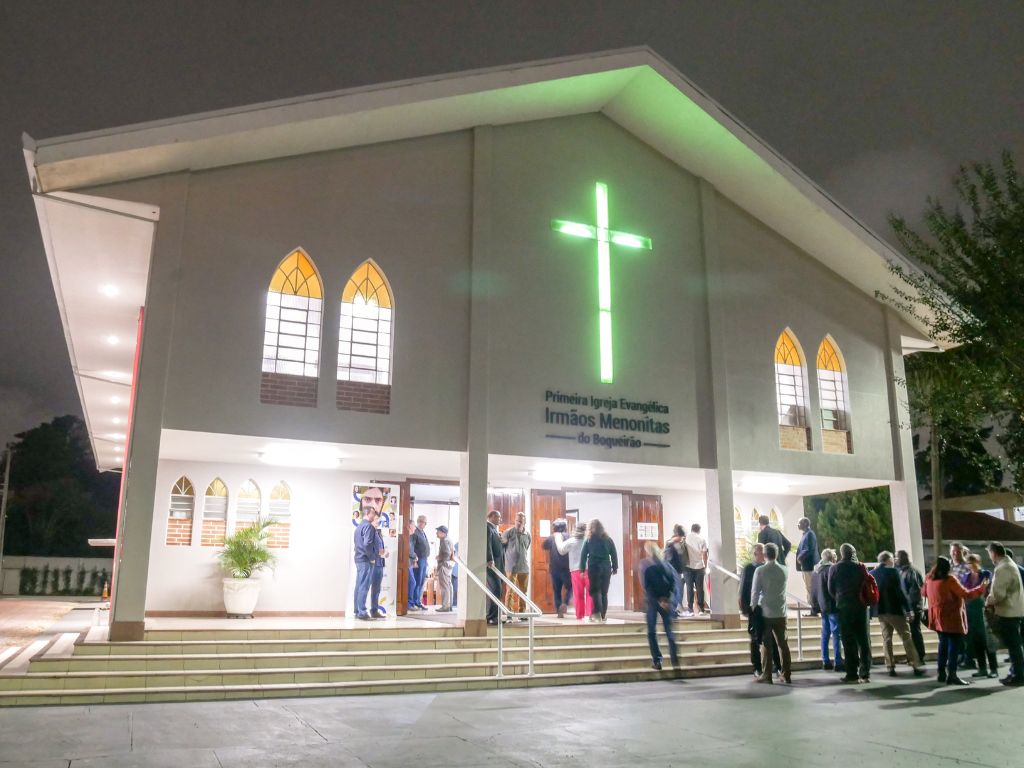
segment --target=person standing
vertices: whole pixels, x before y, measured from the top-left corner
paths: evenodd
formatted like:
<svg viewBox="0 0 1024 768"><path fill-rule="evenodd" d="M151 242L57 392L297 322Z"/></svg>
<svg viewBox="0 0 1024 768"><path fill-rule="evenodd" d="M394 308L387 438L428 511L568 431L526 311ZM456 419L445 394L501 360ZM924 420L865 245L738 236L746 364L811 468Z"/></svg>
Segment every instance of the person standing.
<svg viewBox="0 0 1024 768"><path fill-rule="evenodd" d="M927 577L924 589L929 604L928 627L939 634L938 668L938 682L952 685L965 686L970 684L957 676L960 651L967 633L967 624L964 600L983 594L986 585L982 584L971 590L965 589L961 582L951 574L951 560L940 555Z"/></svg>
<svg viewBox="0 0 1024 768"><path fill-rule="evenodd" d="M893 566L893 556L889 551L883 551L878 554L878 566L870 572L878 587L879 599L877 606L873 610L877 614L882 631L883 649L889 676L893 677L897 676L893 651L893 633L898 634L902 642L906 656L915 676L925 675L925 670L911 638L908 621L912 615L910 605L902 588L899 571Z"/></svg>
<svg viewBox="0 0 1024 768"><path fill-rule="evenodd" d="M705 597L705 577L708 554L707 544L700 534L701 526L695 523L691 527L691 533L685 537L684 544L686 551L685 579L687 608L684 612L683 616L694 616L694 600L696 592L697 605L701 614L711 613L707 608Z"/></svg>
<svg viewBox="0 0 1024 768"><path fill-rule="evenodd" d="M582 548L580 558L580 568L587 571L590 592L593 604L593 612L592 621L605 624L608 605L607 598L611 576L617 573L618 565L617 552L613 541L607 534L601 521L595 518L590 521L587 535Z"/></svg>
<svg viewBox="0 0 1024 768"><path fill-rule="evenodd" d="M764 544L775 543L779 553L778 563L785 566L785 559L791 549L791 543L781 531L770 526L770 518L766 515L760 515L758 521L759 526L758 543Z"/></svg>
<svg viewBox="0 0 1024 768"><path fill-rule="evenodd" d="M420 515L411 531L410 538L410 574L408 602L408 610L426 611L422 598L426 582L430 553L430 546L425 531L427 520L426 516Z"/></svg>
<svg viewBox="0 0 1024 768"><path fill-rule="evenodd" d="M786 637L787 612L786 597L787 569L777 562L779 550L775 544L771 543L764 546L765 563L754 571L750 602L751 608L760 607L762 611L764 626L761 663L763 672L756 682L772 684L771 666L775 648L778 647L781 656L783 677L786 683L791 683L791 654Z"/></svg>
<svg viewBox="0 0 1024 768"><path fill-rule="evenodd" d="M662 656L657 638L657 624L660 616L664 627L672 666L678 670L679 662L677 648L672 629L672 624L674 612L671 603L676 584L676 574L670 565L663 559L662 552L655 543L648 541L644 546L647 557L640 565L641 579L644 588L646 605L647 633L652 660L652 669L662 670Z"/></svg>
<svg viewBox="0 0 1024 768"><path fill-rule="evenodd" d="M743 567L739 599L739 607L741 614L747 618L748 623L747 630L750 637L750 658L755 678L760 678L762 674L761 646L763 642L764 626L762 610L760 606L752 606L752 591L754 574L759 567L765 563L764 545L756 543L753 547L752 561ZM775 671L781 672L782 666L778 654L778 648L774 647L773 663Z"/></svg>
<svg viewBox="0 0 1024 768"><path fill-rule="evenodd" d="M812 611L821 616L821 650L822 666L823 670L841 672L845 671L840 640L839 622L836 604L827 588L827 577L829 570L836 561L836 554L834 550L827 548L821 552L820 560L812 575L811 601ZM830 641L832 648L832 654L830 658Z"/></svg>
<svg viewBox="0 0 1024 768"><path fill-rule="evenodd" d="M438 541L438 552L436 560L437 565L435 570L441 602L438 612L452 612L453 588L452 574L454 563L453 557L454 553L453 547L448 535L448 526L440 525L435 530Z"/></svg>
<svg viewBox="0 0 1024 768"><path fill-rule="evenodd" d="M487 515L487 563L486 582L489 592L502 602L504 595L504 584L495 571L504 572L505 564L504 549L501 536L497 527L500 521L500 513L492 508ZM491 625L497 625L500 619L498 604L492 600L488 598L487 623Z"/></svg>
<svg viewBox="0 0 1024 768"><path fill-rule="evenodd" d="M862 590L869 576L865 568L857 559L856 549L849 542L840 546L840 560L829 569L827 580L828 591L836 606L842 644L846 654L844 683L860 682L869 683L872 655L869 636L868 609L861 597Z"/></svg>
<svg viewBox="0 0 1024 768"><path fill-rule="evenodd" d="M811 528L808 517L803 517L798 522L797 526L802 533L796 554L796 570L801 573L808 601L811 602L812 581L814 572L819 560L818 544L815 532ZM812 604L812 616L814 611Z"/></svg>
<svg viewBox="0 0 1024 768"><path fill-rule="evenodd" d="M991 542L988 548L989 554L995 565L991 587L986 603L994 612L996 625L1000 636L1008 648L1011 665L1009 675L1001 681L1005 686L1024 686L1024 647L1021 640L1021 625L1024 620L1024 584L1015 562L1007 556L1005 547L997 542Z"/></svg>
<svg viewBox="0 0 1024 768"><path fill-rule="evenodd" d="M377 517L376 509L364 510L364 516L354 533L354 554L356 573L354 607L356 612L355 619L367 621L371 618L366 605L372 584L373 569L381 554L383 540L378 547L378 533L374 524ZM375 599L372 605L376 614L377 604Z"/></svg>
<svg viewBox="0 0 1024 768"><path fill-rule="evenodd" d="M515 525L503 533L503 544L505 552L505 562L507 574L509 578L519 591L526 595L529 572L529 549L532 541L530 532L525 531L526 517L524 512L518 512L516 518ZM522 612L526 608L523 600L515 590L509 589L506 596L506 605L514 613Z"/></svg>
<svg viewBox="0 0 1024 768"><path fill-rule="evenodd" d="M924 612L922 606L922 588L924 584L923 576L910 562L909 554L904 550L897 550L896 555L896 566L900 573L901 586L911 608L911 617L909 621L909 628L914 646L923 665L925 661L925 647L921 629Z"/></svg>
<svg viewBox="0 0 1024 768"><path fill-rule="evenodd" d="M385 559L388 555L385 545L381 528L382 520L381 515L377 514L372 521L375 548L377 555L372 564L370 576L370 584L369 595L371 608L369 614L371 619L380 619L385 617L384 612L380 610L380 597L385 563Z"/></svg>
<svg viewBox="0 0 1024 768"><path fill-rule="evenodd" d="M564 540L567 527L566 520L555 520L552 526L552 533L545 540L542 546L547 553L554 605L559 618L564 618L567 609L571 591L571 580L568 555L559 551L558 544Z"/></svg>
<svg viewBox="0 0 1024 768"><path fill-rule="evenodd" d="M585 622L590 622L593 608L589 587L589 578L586 570L582 568L580 560L587 530L587 525L583 522L577 522L572 536L558 542L557 546L559 553L567 557L573 594L573 601L576 619Z"/></svg>
<svg viewBox="0 0 1024 768"><path fill-rule="evenodd" d="M965 605L968 632L966 640L966 652L973 658L978 670L971 675L972 678L998 678L998 662L996 652L996 641L986 621L984 607L988 589L986 586L986 594L967 600ZM993 574L981 567L981 556L971 553L965 559L970 571L963 583L966 588L971 589L981 584L991 584Z"/></svg>

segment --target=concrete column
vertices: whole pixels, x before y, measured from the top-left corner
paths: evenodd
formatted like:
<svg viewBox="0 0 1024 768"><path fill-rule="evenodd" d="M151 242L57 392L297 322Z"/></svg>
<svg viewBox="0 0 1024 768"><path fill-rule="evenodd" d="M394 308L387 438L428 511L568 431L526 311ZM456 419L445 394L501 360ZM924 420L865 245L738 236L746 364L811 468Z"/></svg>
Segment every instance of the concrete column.
<svg viewBox="0 0 1024 768"><path fill-rule="evenodd" d="M895 544L898 549L904 549L910 554L912 562L922 570L926 567L922 537L919 504L910 420L908 395L905 383L905 372L899 319L894 310L884 307L887 337L887 348L885 358L893 453L894 481L889 483Z"/></svg>
<svg viewBox="0 0 1024 768"><path fill-rule="evenodd" d="M460 485L460 524L461 536L460 553L463 559L482 582L486 583L486 527L489 439L488 428L489 394L489 306L486 282L491 255L491 225L493 158L493 130L491 126L479 126L474 129L473 160L473 207L470 306L469 393L467 419L467 450L461 460ZM459 619L467 635L483 635L486 631L486 599L478 586L469 582L468 577L460 572L459 595Z"/></svg>
<svg viewBox="0 0 1024 768"><path fill-rule="evenodd" d="M704 387L711 417L701 425L708 431L708 439L700 441L710 448L714 469L705 470L708 526L707 535L710 560L730 573L736 573L736 563L732 465L731 454L725 326L723 302L725 287L722 283L716 209L716 191L710 183L700 179L701 235L707 291L706 295L708 380ZM730 627L738 627L740 623L738 610L736 582L710 565L712 617Z"/></svg>
<svg viewBox="0 0 1024 768"><path fill-rule="evenodd" d="M167 373L169 363L188 186L188 175L178 174L164 178L161 193L160 220L157 226L151 259L140 348L138 352L138 369L119 519L118 542L115 553L114 595L111 606L109 638L113 641L143 639L145 606L149 574L149 562L154 514L154 503Z"/></svg>

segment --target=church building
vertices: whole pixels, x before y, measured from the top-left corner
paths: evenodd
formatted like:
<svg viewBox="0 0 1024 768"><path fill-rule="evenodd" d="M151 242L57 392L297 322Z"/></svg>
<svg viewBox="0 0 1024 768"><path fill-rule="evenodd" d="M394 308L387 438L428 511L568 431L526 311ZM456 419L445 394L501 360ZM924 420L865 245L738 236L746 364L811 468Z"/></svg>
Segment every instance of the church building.
<svg viewBox="0 0 1024 768"><path fill-rule="evenodd" d="M269 517L276 568L263 577L257 615L307 617L352 615L354 529L365 490L381 488L389 558L381 609L402 614L406 603L404 534L410 518L446 526L468 568L484 577L487 509L498 509L508 525L523 511L533 538L530 595L545 610L553 610L543 542L555 520L601 520L618 547L621 567L611 583L610 606L635 610L643 599L635 571L645 541L663 542L675 524L699 526L709 545L711 614L729 627L738 622L734 573L764 514L794 542L806 495L888 486L896 542L920 564L923 553L903 377L903 355L934 346L918 323L875 297L893 283L887 265L904 259L719 105L649 49L639 48L377 85L44 140L24 139L30 182L73 370L98 467L123 472L109 638L140 639L146 617L225 615L217 550L227 533ZM467 633L482 632L486 601L461 569L457 617ZM792 572L789 590L802 597L804 583Z"/></svg>

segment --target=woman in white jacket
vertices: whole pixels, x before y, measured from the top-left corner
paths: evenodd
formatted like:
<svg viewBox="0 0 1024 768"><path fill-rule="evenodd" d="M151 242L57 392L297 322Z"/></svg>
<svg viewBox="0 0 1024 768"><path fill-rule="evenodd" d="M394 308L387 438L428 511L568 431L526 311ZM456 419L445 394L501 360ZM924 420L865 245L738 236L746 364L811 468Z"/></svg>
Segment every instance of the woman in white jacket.
<svg viewBox="0 0 1024 768"><path fill-rule="evenodd" d="M580 568L581 553L586 533L586 523L580 522L576 525L572 537L565 537L560 533L555 534L556 548L560 554L567 555L569 559L570 577L572 585L574 607L577 619L589 623L592 612L592 599L590 594L588 574Z"/></svg>

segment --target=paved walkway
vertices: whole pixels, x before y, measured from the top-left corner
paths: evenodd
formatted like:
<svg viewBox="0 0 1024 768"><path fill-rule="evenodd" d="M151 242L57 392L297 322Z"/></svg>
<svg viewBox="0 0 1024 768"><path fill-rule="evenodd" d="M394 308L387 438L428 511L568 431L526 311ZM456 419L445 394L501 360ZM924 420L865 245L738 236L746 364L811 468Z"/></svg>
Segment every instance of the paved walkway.
<svg viewBox="0 0 1024 768"><path fill-rule="evenodd" d="M81 606L80 602L10 597L0 598L0 651L13 646L22 646L50 628L59 620L75 608Z"/></svg>
<svg viewBox="0 0 1024 768"><path fill-rule="evenodd" d="M956 765L1005 766L1019 764L1024 744L1019 714L1024 710L1024 689L1009 690L990 680L962 690L942 687L929 680L880 678L870 685L841 686L828 673L802 673L793 686L756 686L744 678L513 690L341 698L13 709L0 712L0 767L68 768L141 766L215 768L276 766L335 767L439 766L464 767L613 766L864 766L947 768Z"/></svg>

